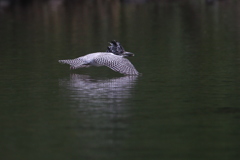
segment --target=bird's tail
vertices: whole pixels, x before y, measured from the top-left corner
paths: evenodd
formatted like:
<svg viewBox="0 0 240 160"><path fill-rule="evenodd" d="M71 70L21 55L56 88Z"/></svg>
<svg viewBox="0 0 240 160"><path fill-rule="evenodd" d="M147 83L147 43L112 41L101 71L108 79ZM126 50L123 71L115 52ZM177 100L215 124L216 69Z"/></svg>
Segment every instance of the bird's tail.
<svg viewBox="0 0 240 160"><path fill-rule="evenodd" d="M68 64L70 65L70 69L75 69L80 68L89 67L89 65L85 64L81 61L78 59L68 59L66 60L58 60L59 63Z"/></svg>

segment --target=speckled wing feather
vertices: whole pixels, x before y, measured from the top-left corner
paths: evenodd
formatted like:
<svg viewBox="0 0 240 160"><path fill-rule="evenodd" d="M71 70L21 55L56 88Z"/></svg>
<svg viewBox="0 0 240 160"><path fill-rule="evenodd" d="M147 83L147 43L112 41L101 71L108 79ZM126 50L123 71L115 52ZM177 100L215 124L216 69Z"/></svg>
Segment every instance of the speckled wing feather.
<svg viewBox="0 0 240 160"><path fill-rule="evenodd" d="M64 60L60 60L58 61L59 63L68 64L70 65L70 69L85 68L91 66L87 64L88 63L84 61L83 58L79 57L80 58L72 59Z"/></svg>
<svg viewBox="0 0 240 160"><path fill-rule="evenodd" d="M138 72L128 59L122 57L117 55L109 54L102 54L102 56L99 56L94 59L93 63L95 63L101 65L106 66L113 70L117 72L119 72L125 75L136 75L140 74Z"/></svg>

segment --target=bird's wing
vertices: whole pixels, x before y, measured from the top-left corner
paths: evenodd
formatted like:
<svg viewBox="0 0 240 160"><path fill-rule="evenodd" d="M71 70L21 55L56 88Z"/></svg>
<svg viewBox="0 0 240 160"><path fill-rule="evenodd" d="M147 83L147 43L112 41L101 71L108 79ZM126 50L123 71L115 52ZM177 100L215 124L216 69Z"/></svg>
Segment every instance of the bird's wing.
<svg viewBox="0 0 240 160"><path fill-rule="evenodd" d="M140 74L138 72L129 60L120 56L115 55L111 54L104 54L101 56L99 56L94 59L94 63L101 65L106 66L113 70L117 72L119 72L125 75L136 75Z"/></svg>
<svg viewBox="0 0 240 160"><path fill-rule="evenodd" d="M70 69L74 69L81 68L89 67L90 65L87 64L86 61L84 61L80 56L79 58L73 59L64 60L60 60L58 61L59 63L68 64L70 65Z"/></svg>

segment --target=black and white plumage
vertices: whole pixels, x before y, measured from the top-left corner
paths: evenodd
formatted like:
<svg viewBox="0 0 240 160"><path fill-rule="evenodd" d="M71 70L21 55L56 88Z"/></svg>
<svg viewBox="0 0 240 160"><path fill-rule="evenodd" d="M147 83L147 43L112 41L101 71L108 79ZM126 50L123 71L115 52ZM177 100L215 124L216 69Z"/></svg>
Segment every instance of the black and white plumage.
<svg viewBox="0 0 240 160"><path fill-rule="evenodd" d="M119 42L115 41L110 42L110 46L108 47L106 52L101 52L91 53L84 56L73 59L63 60L59 60L59 63L69 64L70 65L70 69L74 69L87 67L94 66L106 66L115 71L121 73L125 75L138 75L139 73L128 59L124 58L127 57L134 56L134 54L129 52L126 52Z"/></svg>

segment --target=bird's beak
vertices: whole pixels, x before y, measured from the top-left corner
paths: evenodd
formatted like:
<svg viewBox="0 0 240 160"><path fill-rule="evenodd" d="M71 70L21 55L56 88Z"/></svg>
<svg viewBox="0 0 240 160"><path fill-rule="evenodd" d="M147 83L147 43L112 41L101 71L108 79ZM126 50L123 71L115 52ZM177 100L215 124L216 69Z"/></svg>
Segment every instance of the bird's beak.
<svg viewBox="0 0 240 160"><path fill-rule="evenodd" d="M130 52L124 52L123 56L124 54L124 57L130 57L134 56L134 54Z"/></svg>

